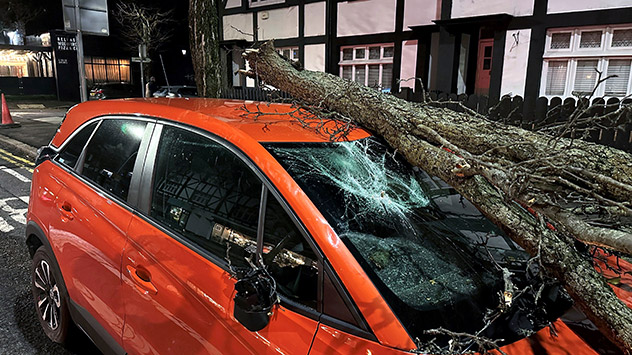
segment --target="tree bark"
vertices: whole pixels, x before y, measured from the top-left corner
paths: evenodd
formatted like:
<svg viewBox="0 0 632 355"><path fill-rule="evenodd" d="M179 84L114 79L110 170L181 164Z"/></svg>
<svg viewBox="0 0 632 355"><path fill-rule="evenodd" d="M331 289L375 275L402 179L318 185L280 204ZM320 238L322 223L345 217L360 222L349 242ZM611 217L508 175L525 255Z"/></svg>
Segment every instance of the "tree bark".
<svg viewBox="0 0 632 355"><path fill-rule="evenodd" d="M197 89L200 96L205 97L218 97L221 89L221 68L219 42L219 22L217 2L222 0L189 0L189 23L190 45Z"/></svg>
<svg viewBox="0 0 632 355"><path fill-rule="evenodd" d="M252 68L246 75L255 76L309 104L327 108L350 118L356 123L382 137L411 163L444 180L475 205L532 256L538 256L546 272L559 280L585 313L609 339L627 353L632 353L632 310L619 300L602 276L598 274L585 254L576 249L573 237L586 242L632 253L632 236L628 230L591 225L566 205L558 204L555 199L566 194L583 194L592 201L607 205L623 218L630 217L629 203L632 191L632 155L618 150L585 142L553 137L490 121L484 118L440 108L408 102L326 73L297 70L275 53L272 43L266 43L256 50L247 50L245 56ZM557 226L555 231L547 227L521 206L529 206ZM527 170L533 172L538 183L529 183Z"/></svg>

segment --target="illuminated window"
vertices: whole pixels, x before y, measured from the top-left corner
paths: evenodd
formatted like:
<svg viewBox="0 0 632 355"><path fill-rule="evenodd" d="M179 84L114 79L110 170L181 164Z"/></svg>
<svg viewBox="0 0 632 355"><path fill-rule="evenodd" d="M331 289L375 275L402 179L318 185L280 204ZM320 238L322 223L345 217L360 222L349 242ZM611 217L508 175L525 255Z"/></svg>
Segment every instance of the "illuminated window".
<svg viewBox="0 0 632 355"><path fill-rule="evenodd" d="M116 82L131 82L130 60L128 59L105 58L91 57L84 57L87 82L91 84L95 83Z"/></svg>
<svg viewBox="0 0 632 355"><path fill-rule="evenodd" d="M52 56L51 52L22 50L0 50L0 77L53 77L52 60Z"/></svg>

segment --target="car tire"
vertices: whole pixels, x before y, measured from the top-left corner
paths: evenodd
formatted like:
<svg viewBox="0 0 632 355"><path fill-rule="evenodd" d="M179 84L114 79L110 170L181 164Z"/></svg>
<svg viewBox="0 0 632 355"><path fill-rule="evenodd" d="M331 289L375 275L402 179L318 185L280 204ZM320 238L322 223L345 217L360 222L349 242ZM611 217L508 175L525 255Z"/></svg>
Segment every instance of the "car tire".
<svg viewBox="0 0 632 355"><path fill-rule="evenodd" d="M70 326L72 322L68 306L68 297L59 268L49 250L42 246L35 253L32 260L31 277L31 285L33 297L38 319L45 333L50 340L57 343L65 344Z"/></svg>

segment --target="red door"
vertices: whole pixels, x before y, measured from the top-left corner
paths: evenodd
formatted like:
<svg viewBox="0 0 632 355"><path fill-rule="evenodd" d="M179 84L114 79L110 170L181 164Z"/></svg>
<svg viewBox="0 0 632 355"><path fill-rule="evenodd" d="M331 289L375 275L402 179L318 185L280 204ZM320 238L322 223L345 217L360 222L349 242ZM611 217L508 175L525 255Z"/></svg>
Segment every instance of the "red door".
<svg viewBox="0 0 632 355"><path fill-rule="evenodd" d="M277 353L307 354L318 326L317 317L308 317L278 305L273 308L269 323L260 331L250 331L233 317L236 278L229 271L248 266L247 259L257 251L257 238L259 234L262 182L252 169L232 151L209 138L187 130L170 126L159 127L156 133L162 132L160 144L150 143L149 156L155 157L153 166L146 164L144 174L152 174L141 187L142 195L148 195L141 202L142 217L134 215L128 231L129 242L124 253L122 263L123 296L125 300L125 328L123 334L124 349L131 354L159 353L164 354L254 354Z"/></svg>
<svg viewBox="0 0 632 355"><path fill-rule="evenodd" d="M123 284L126 313L126 323L123 335L124 347L129 354L250 354L282 353L307 354L318 322L279 306L275 306L269 325L257 332L251 332L233 318L235 278L215 264L138 217L134 217L129 230L129 242L123 258Z"/></svg>
<svg viewBox="0 0 632 355"><path fill-rule="evenodd" d="M116 341L120 343L123 326L123 300L121 296L120 268L121 254L126 240L125 231L130 220L130 212L97 192L86 184L67 174L66 187L59 192L55 201L57 216L50 224L50 238L55 244L54 249L71 299L91 314Z"/></svg>
<svg viewBox="0 0 632 355"><path fill-rule="evenodd" d="M477 66L476 73L475 94L480 95L488 95L489 93L493 47L493 39L481 39L479 42Z"/></svg>

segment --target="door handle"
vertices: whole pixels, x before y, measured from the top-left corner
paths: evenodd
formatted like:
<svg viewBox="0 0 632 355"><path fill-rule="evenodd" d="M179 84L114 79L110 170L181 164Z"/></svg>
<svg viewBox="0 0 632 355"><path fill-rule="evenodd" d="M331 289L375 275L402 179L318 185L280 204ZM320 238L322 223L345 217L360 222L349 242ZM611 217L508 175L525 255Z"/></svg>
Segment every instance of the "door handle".
<svg viewBox="0 0 632 355"><path fill-rule="evenodd" d="M151 275L148 270L141 266L135 267L131 265L128 265L127 268L128 273L133 282L134 282L141 293L157 295L157 290L151 281Z"/></svg>
<svg viewBox="0 0 632 355"><path fill-rule="evenodd" d="M74 219L74 215L72 211L72 206L69 202L65 201L63 203L59 204L58 205L61 215L69 220L73 220Z"/></svg>

